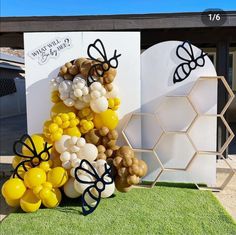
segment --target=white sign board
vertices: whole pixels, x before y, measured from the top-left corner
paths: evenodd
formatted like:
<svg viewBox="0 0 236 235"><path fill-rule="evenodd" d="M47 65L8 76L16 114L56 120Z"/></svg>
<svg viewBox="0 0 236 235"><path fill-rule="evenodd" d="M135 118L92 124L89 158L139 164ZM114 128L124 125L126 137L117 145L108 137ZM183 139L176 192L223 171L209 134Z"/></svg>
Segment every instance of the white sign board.
<svg viewBox="0 0 236 235"><path fill-rule="evenodd" d="M69 61L81 57L88 57L87 52L87 47L97 39L101 39L106 49L107 55L112 57L115 49L120 54L118 72L115 81L120 91L120 96L122 104L118 112L120 120L126 114L140 108L140 32L55 32L53 33L24 33L25 65L27 108L27 115L28 133L42 133L43 124L45 120L49 119L51 106L50 95L51 93L49 83L51 79L57 76L60 67Z"/></svg>

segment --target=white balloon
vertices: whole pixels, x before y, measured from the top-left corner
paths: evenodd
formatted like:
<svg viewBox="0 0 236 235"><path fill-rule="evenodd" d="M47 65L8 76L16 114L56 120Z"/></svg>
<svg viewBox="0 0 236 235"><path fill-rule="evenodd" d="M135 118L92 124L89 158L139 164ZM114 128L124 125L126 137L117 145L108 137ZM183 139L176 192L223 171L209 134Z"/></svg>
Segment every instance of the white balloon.
<svg viewBox="0 0 236 235"><path fill-rule="evenodd" d="M70 149L71 152L75 153L80 151L80 147L79 147L75 145L73 146L71 146Z"/></svg>
<svg viewBox="0 0 236 235"><path fill-rule="evenodd" d="M81 160L77 158L73 160L71 160L71 166L74 167L78 167L80 164Z"/></svg>
<svg viewBox="0 0 236 235"><path fill-rule="evenodd" d="M63 187L65 195L70 198L76 198L80 196L81 196L81 194L75 190L74 185L75 178L74 180L74 178L70 178Z"/></svg>
<svg viewBox="0 0 236 235"><path fill-rule="evenodd" d="M62 167L65 169L70 169L71 167L71 165L70 161L64 161L66 162L62 162Z"/></svg>
<svg viewBox="0 0 236 235"><path fill-rule="evenodd" d="M103 87L102 86L100 82L95 82L91 84L90 89L93 90L99 90Z"/></svg>
<svg viewBox="0 0 236 235"><path fill-rule="evenodd" d="M112 196L110 195L114 194L115 190L115 186L114 181L112 184L108 184L105 186L105 190L103 192L102 190L101 196L102 198L106 198Z"/></svg>
<svg viewBox="0 0 236 235"><path fill-rule="evenodd" d="M100 91L101 95L105 96L105 95L107 92L105 88L103 86Z"/></svg>
<svg viewBox="0 0 236 235"><path fill-rule="evenodd" d="M81 148L82 147L86 144L86 140L85 139L81 137L81 138L78 139L76 145Z"/></svg>
<svg viewBox="0 0 236 235"><path fill-rule="evenodd" d="M60 83L64 81L64 78L60 76L59 76L54 79L57 81L55 82Z"/></svg>
<svg viewBox="0 0 236 235"><path fill-rule="evenodd" d="M81 194L83 194L84 190L88 187L89 187L89 184L83 184L79 182L76 180L74 182L74 187L77 192ZM92 178L90 176L86 175L81 175L79 176L81 180L83 180L87 182L92 182Z"/></svg>
<svg viewBox="0 0 236 235"><path fill-rule="evenodd" d="M67 149L66 145L65 144L67 140L71 138L69 135L62 135L61 139L55 142L55 148L58 153L62 153L66 151Z"/></svg>
<svg viewBox="0 0 236 235"><path fill-rule="evenodd" d="M70 93L64 92L60 94L60 99L64 101L65 100L68 98L69 98L69 94Z"/></svg>
<svg viewBox="0 0 236 235"><path fill-rule="evenodd" d="M67 151L63 152L60 156L60 160L63 162L68 161L71 159L71 154Z"/></svg>
<svg viewBox="0 0 236 235"><path fill-rule="evenodd" d="M83 94L82 90L78 88L74 90L74 95L77 97L81 97Z"/></svg>
<svg viewBox="0 0 236 235"><path fill-rule="evenodd" d="M66 106L70 107L74 106L74 102L75 103L73 99L69 98L68 98L63 101Z"/></svg>
<svg viewBox="0 0 236 235"><path fill-rule="evenodd" d="M75 168L73 168L75 167L71 168L70 173L70 174L74 179L75 175Z"/></svg>
<svg viewBox="0 0 236 235"><path fill-rule="evenodd" d="M90 95L92 99L96 99L100 97L101 97L101 93L97 90L93 90L95 91L92 91Z"/></svg>
<svg viewBox="0 0 236 235"><path fill-rule="evenodd" d="M103 96L101 97L100 98L91 100L90 105L91 109L96 113L100 113L106 111L108 108L108 103L107 99Z"/></svg>
<svg viewBox="0 0 236 235"><path fill-rule="evenodd" d="M82 97L82 98L85 103L89 103L91 99L89 94Z"/></svg>
<svg viewBox="0 0 236 235"><path fill-rule="evenodd" d="M97 147L95 145L88 143L84 145L80 150L78 154L78 156L82 161L82 159L86 159L87 161L92 162L97 158L98 152Z"/></svg>
<svg viewBox="0 0 236 235"><path fill-rule="evenodd" d="M79 138L76 136L72 136L71 138L71 142L74 146L76 144Z"/></svg>
<svg viewBox="0 0 236 235"><path fill-rule="evenodd" d="M87 95L89 92L89 90L87 86L86 86L82 89L83 95Z"/></svg>

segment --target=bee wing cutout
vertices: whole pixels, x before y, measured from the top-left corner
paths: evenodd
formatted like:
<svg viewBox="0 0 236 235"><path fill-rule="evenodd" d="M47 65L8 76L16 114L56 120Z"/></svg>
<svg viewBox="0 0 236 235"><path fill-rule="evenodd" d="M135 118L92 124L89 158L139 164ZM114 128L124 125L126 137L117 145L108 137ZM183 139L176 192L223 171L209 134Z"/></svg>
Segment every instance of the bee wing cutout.
<svg viewBox="0 0 236 235"><path fill-rule="evenodd" d="M27 169L25 164L28 163L30 163L30 160L26 160L21 162L16 166L16 168L14 170L13 174L13 178L15 178L15 176L16 176L21 179L23 180L23 179L20 174L20 169L21 171L20 167L22 166L22 167L25 172L29 170Z"/></svg>
<svg viewBox="0 0 236 235"><path fill-rule="evenodd" d="M13 146L13 150L14 154L24 158L33 158L36 154L37 156L37 153L36 148L32 139L28 134L24 134L20 139L14 142ZM22 152L22 148L23 146L29 150L32 154L33 155L23 155ZM28 139L29 139L30 143L32 146L32 148L24 142Z"/></svg>
<svg viewBox="0 0 236 235"><path fill-rule="evenodd" d="M91 163L84 159L83 159L78 167L75 168L75 179L79 182L85 184L93 184L97 181L96 180L100 179L100 178L93 166L92 167ZM80 178L81 175L88 175L94 178L96 179L93 181L86 181Z"/></svg>
<svg viewBox="0 0 236 235"><path fill-rule="evenodd" d="M90 69L88 73L87 84L88 88L94 81L95 83L98 79L98 77L102 77L104 74L104 70L102 66L102 64L96 64L94 65L93 65Z"/></svg>
<svg viewBox="0 0 236 235"><path fill-rule="evenodd" d="M96 39L94 43L89 45L87 49L87 53L91 60L92 59L96 61L99 62L107 61L107 57L106 53L105 48L101 40L100 39ZM98 58L101 58L102 56L103 61L98 60Z"/></svg>
<svg viewBox="0 0 236 235"><path fill-rule="evenodd" d="M101 178L105 185L106 184L112 184L114 181L112 175L112 169L108 164L104 164L104 168L105 170L101 177Z"/></svg>
<svg viewBox="0 0 236 235"><path fill-rule="evenodd" d="M42 161L48 161L50 159L50 155L49 150L53 147L52 145L48 147L48 143L46 142L44 146L44 150L41 151L38 155L39 160Z"/></svg>
<svg viewBox="0 0 236 235"><path fill-rule="evenodd" d="M194 55L193 51L192 46L189 42L183 42L182 44L177 47L176 53L179 58L183 60L188 62L194 60Z"/></svg>

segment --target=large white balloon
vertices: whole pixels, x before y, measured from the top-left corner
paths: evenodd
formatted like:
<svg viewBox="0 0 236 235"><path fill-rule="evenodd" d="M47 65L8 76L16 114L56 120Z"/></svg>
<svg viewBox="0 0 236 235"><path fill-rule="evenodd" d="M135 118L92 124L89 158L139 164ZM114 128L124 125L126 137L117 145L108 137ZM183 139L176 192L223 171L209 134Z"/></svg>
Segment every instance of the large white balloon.
<svg viewBox="0 0 236 235"><path fill-rule="evenodd" d="M70 198L76 198L80 196L82 194L80 193L79 192L75 190L74 185L75 178L74 180L74 178L70 178L67 182L63 187L65 195Z"/></svg>
<svg viewBox="0 0 236 235"><path fill-rule="evenodd" d="M97 147L95 145L88 143L89 144L85 144L80 150L78 154L78 156L82 161L82 159L86 159L87 161L92 162L97 158L98 152Z"/></svg>

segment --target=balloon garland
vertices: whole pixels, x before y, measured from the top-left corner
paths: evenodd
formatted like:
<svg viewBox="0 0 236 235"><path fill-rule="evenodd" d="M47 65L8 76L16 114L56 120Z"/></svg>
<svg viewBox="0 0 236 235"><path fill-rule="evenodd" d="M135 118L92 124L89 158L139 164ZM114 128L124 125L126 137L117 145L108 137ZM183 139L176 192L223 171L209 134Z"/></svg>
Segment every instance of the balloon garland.
<svg viewBox="0 0 236 235"><path fill-rule="evenodd" d="M117 73L118 59L121 55L115 49L112 57L108 58L103 42L98 38L94 43L90 44L87 50L88 58L79 58L67 63L61 67L58 76L50 81L52 91L51 96L52 106L49 120L44 123L42 134L24 135L14 143L13 149L15 154L12 164L14 169L12 177L6 181L2 187L2 193L8 205L14 207L20 206L24 212L35 212L42 206L49 208L54 208L60 204L62 198L61 189L67 198L81 198L84 216L91 213L97 208L101 198L109 197L115 193L115 189L122 192L128 192L133 184L138 184L140 180L147 172L147 166L144 161L137 159L133 151L129 146L117 146L118 133L115 129L119 120L116 112L121 104L118 95L118 89L113 83Z"/></svg>

